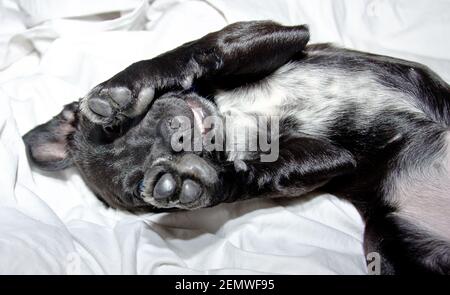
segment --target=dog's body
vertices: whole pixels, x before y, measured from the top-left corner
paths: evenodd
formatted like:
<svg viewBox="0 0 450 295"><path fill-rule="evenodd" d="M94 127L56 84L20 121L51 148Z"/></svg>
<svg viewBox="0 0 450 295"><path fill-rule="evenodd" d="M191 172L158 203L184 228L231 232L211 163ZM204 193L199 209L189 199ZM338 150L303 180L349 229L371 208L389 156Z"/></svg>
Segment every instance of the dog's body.
<svg viewBox="0 0 450 295"><path fill-rule="evenodd" d="M111 206L132 211L146 211L162 208L192 209L254 197L296 197L317 189L328 191L353 202L366 220L365 246L367 252L378 251L382 257L384 273L425 272L450 273L450 94L450 86L423 66L406 61L337 48L327 44L306 46L309 36L305 26L285 27L269 22L249 22L232 25L150 60L137 63L93 89L87 97L66 107L57 117L31 131L24 137L31 159L43 169L57 170L75 164L92 190L104 201ZM275 162L262 162L263 151L215 151L175 152L171 147L171 138L178 129L173 127L173 118L182 115L188 118L203 135L207 129L217 136L216 127L206 126L200 121L210 114L228 118L226 129L259 130L263 127L255 123L254 117L279 118L279 155ZM237 140L250 140L241 134Z"/></svg>

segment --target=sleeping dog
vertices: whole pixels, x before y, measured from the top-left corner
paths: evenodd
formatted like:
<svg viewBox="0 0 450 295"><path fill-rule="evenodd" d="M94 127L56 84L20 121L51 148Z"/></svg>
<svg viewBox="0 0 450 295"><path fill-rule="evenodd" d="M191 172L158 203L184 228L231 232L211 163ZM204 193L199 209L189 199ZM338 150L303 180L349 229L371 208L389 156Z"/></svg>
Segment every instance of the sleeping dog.
<svg viewBox="0 0 450 295"><path fill-rule="evenodd" d="M45 170L59 170L75 164L91 190L109 206L134 212L177 209L193 209L251 198L284 197L298 197L315 190L325 191L351 201L362 215L366 223L364 247L367 253L378 252L382 260L381 273L433 273L450 274L450 87L432 71L417 63L335 47L328 44L307 45L310 35L306 26L283 26L269 21L236 23L149 60L139 61L92 89L87 96L66 106L57 116L27 133L24 137L29 157L34 164ZM251 140L269 135L272 151L259 146L253 149L232 149L239 145L247 147ZM194 143L200 138L200 149L174 149L174 144ZM239 130L231 137L223 133L224 129ZM219 142L226 142L221 150ZM219 118L207 123L208 118Z"/></svg>

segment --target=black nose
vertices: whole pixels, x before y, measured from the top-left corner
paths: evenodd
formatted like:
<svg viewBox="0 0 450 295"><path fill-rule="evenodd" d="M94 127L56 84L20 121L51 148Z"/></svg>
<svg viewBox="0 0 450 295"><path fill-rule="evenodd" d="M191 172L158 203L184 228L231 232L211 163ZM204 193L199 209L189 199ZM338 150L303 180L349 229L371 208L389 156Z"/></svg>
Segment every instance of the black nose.
<svg viewBox="0 0 450 295"><path fill-rule="evenodd" d="M155 186L154 191L154 198L157 199L166 199L171 197L174 193L176 189L176 182L174 178L170 173L166 173L159 179Z"/></svg>

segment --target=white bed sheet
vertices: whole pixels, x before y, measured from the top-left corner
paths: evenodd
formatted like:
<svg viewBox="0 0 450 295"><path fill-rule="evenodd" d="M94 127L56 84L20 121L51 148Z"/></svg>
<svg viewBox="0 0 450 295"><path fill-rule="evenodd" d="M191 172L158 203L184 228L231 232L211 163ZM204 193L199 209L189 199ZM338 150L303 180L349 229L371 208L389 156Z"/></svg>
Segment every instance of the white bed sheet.
<svg viewBox="0 0 450 295"><path fill-rule="evenodd" d="M74 169L56 173L44 173L31 168L27 160L21 136L36 125L44 122L60 111L62 106L84 95L92 87L135 61L150 57L238 20L273 19L286 24L309 23L313 42L332 41L349 47L422 61L450 81L449 1L391 1L338 1L328 0L310 1L212 0L206 1L172 0L148 2L136 0L114 1L59 1L3 0L0 5L0 164L0 273L7 274L303 274L363 274L367 272L362 247L363 223L353 205L327 194L287 200L253 200L189 212L133 215L106 208L93 196Z"/></svg>

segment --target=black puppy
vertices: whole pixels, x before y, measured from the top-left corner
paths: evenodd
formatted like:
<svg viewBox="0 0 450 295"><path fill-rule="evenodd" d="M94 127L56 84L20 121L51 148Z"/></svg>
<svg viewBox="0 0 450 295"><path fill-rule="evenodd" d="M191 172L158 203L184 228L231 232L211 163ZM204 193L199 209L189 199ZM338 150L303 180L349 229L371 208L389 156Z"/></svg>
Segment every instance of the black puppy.
<svg viewBox="0 0 450 295"><path fill-rule="evenodd" d="M270 22L245 22L232 25L149 60L137 62L93 89L85 98L67 105L61 113L48 122L35 128L24 136L30 159L44 170L59 170L75 164L86 182L101 200L113 207L136 212L168 208L192 209L256 197L296 197L316 189L329 192L353 202L366 221L365 248L367 253L377 251L382 257L382 273L430 272L450 274L450 86L423 65L397 59L338 48L326 44L306 46L310 34L305 26L286 27ZM252 150L238 150L232 148L269 134L271 138L267 143L280 148L274 153L260 146ZM225 141L223 149L202 148L190 150L174 150L174 144L196 143L191 131L217 148ZM240 130L234 138L223 134L223 129ZM180 117L193 124L193 128L186 128ZM204 123L210 117L223 119L210 123ZM179 143L179 134L187 136Z"/></svg>

